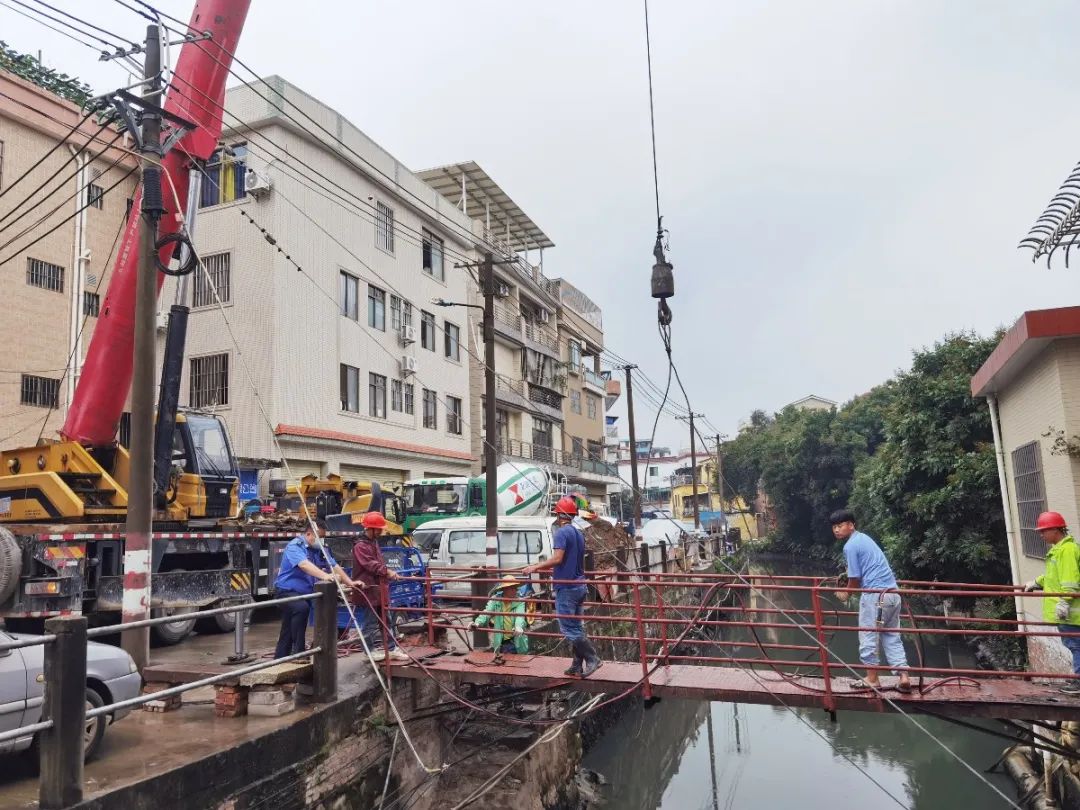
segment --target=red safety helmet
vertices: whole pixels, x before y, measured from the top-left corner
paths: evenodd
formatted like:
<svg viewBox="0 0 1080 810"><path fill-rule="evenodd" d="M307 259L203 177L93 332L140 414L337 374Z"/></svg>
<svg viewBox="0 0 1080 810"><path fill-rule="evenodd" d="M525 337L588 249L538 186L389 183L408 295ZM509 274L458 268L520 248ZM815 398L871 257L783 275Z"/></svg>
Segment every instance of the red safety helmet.
<svg viewBox="0 0 1080 810"><path fill-rule="evenodd" d="M385 530L387 522L382 513L375 511L371 511L364 514L361 522L363 527L367 528Z"/></svg>
<svg viewBox="0 0 1080 810"><path fill-rule="evenodd" d="M1049 529L1060 529L1064 530L1067 526L1064 518L1060 513L1052 511L1047 511L1040 514L1037 519L1036 528L1039 531Z"/></svg>
<svg viewBox="0 0 1080 810"><path fill-rule="evenodd" d="M578 511L578 506L576 500L570 496L563 496L556 504L554 510L555 514L560 514L572 516L576 515Z"/></svg>

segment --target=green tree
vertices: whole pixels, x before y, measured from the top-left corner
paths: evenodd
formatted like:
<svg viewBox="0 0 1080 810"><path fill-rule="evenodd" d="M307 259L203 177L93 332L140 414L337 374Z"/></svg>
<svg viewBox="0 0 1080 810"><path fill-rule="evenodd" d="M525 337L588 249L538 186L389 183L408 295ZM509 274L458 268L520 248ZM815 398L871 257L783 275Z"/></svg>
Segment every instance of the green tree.
<svg viewBox="0 0 1080 810"><path fill-rule="evenodd" d="M901 575L923 579L987 582L1006 582L1009 568L990 423L985 405L970 395L970 379L1000 340L1000 334L985 339L971 333L955 333L928 349L914 353L911 371L899 374L892 385L892 405L885 410L884 439L876 453L858 466L851 504L864 528L883 542L891 559Z"/></svg>
<svg viewBox="0 0 1080 810"><path fill-rule="evenodd" d="M12 73L80 106L84 105L91 95L91 87L75 78L43 66L37 58L19 52L11 48L4 42L0 40L0 69Z"/></svg>

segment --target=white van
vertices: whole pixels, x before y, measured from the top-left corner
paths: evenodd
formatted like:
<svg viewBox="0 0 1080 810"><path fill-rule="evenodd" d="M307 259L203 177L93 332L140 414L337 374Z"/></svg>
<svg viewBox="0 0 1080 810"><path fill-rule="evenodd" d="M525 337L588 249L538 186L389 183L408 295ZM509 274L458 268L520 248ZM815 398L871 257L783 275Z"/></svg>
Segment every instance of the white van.
<svg viewBox="0 0 1080 810"><path fill-rule="evenodd" d="M423 524L413 532L412 539L415 546L428 556L428 566L438 569L461 569L461 580L445 582L442 593L446 595L471 595L470 568L488 564L486 549L486 518L482 516L440 519ZM498 566L503 569L515 569L549 559L552 553L552 529L555 519L550 516L519 517L513 516L500 516L498 520L499 534L499 549ZM433 576L457 576L457 571L435 570Z"/></svg>

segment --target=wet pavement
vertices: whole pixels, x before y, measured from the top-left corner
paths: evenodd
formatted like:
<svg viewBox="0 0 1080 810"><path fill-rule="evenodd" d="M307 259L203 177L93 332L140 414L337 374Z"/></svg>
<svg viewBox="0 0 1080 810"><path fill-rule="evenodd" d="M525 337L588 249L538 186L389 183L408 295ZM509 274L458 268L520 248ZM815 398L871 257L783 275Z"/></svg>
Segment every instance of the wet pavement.
<svg viewBox="0 0 1080 810"><path fill-rule="evenodd" d="M98 756L85 767L85 794L87 798L160 773L229 748L292 723L317 709L300 705L295 711L280 717L259 717L219 718L214 715L214 687L205 687L183 694L183 708L166 714L137 709L108 728ZM22 755L0 757L0 808L36 807L38 792L36 765ZM233 652L233 634L190 637L177 646L151 649L151 663L220 664ZM363 656L352 655L339 659L339 698L354 694L375 681ZM280 629L276 616L269 609L249 627L246 647L252 655L270 657Z"/></svg>

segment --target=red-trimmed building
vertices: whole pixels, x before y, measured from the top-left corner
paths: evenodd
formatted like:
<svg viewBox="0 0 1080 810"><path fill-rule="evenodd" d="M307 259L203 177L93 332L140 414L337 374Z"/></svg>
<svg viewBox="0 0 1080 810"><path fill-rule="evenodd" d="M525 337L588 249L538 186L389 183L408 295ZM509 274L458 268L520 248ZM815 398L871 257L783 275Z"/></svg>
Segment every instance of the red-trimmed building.
<svg viewBox="0 0 1080 810"><path fill-rule="evenodd" d="M993 425L1014 583L1030 581L1043 571L1046 546L1034 529L1037 515L1048 508L1060 512L1074 531L1080 530L1080 464L1068 451L1068 445L1080 445L1080 380L1080 306L1024 312L972 379L972 395L987 398ZM1033 669L1071 671L1069 658L1063 646L1054 638L1030 638L1029 651ZM1024 599L1020 609L1033 622L1042 619L1039 599Z"/></svg>

